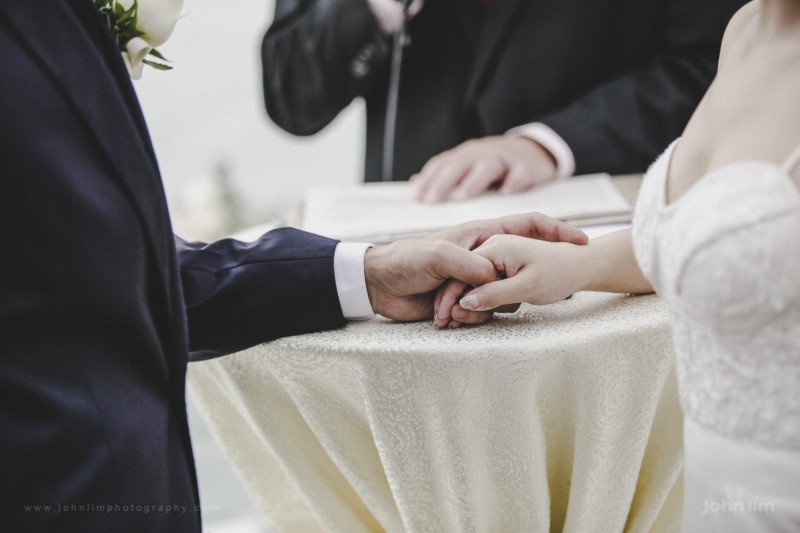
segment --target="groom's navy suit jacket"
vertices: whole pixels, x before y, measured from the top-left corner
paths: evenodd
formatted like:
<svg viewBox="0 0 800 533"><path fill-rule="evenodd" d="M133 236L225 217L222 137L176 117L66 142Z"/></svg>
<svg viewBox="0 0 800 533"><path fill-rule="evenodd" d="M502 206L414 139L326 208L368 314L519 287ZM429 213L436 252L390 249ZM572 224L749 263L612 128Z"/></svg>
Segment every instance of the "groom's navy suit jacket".
<svg viewBox="0 0 800 533"><path fill-rule="evenodd" d="M185 372L188 360L231 352L275 337L340 326L344 323L336 293L332 259L337 242L289 229L278 230L249 245L226 240L209 246L174 242L156 160L138 103L121 57L91 0L1 0L0 9L0 247L0 527L5 531L200 532L199 503L184 403Z"/></svg>

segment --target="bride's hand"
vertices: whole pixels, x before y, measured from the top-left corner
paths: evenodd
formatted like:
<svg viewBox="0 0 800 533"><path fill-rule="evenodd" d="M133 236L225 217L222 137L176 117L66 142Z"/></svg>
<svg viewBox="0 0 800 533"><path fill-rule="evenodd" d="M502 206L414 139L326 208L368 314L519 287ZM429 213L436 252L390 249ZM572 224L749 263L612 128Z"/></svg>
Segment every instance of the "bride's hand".
<svg viewBox="0 0 800 533"><path fill-rule="evenodd" d="M449 327L451 329L456 329L464 323L473 325L487 322L492 318L494 313L513 313L517 311L520 305L519 303L508 304L486 311L467 311L458 306L458 301L467 293L472 290L473 286L458 280L451 279L438 290L434 302L434 325L439 328Z"/></svg>
<svg viewBox="0 0 800 533"><path fill-rule="evenodd" d="M441 327L449 322L451 328L464 324L479 324L490 320L494 311L514 311L519 303L547 304L557 302L584 288L590 281L591 264L585 260L589 247L566 243L553 243L510 235L498 235L489 239L473 252L490 260L499 274L498 280L470 290L464 283L450 282L439 291L435 300L436 326Z"/></svg>

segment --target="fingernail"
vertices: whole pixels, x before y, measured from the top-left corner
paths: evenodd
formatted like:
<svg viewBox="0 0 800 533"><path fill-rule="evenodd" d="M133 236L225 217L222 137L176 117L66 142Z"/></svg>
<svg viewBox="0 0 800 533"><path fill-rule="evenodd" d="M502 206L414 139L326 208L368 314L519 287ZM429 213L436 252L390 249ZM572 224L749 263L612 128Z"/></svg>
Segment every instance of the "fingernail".
<svg viewBox="0 0 800 533"><path fill-rule="evenodd" d="M468 295L460 299L459 304L465 309L469 309L471 310L477 308L479 304L477 296L473 295Z"/></svg>

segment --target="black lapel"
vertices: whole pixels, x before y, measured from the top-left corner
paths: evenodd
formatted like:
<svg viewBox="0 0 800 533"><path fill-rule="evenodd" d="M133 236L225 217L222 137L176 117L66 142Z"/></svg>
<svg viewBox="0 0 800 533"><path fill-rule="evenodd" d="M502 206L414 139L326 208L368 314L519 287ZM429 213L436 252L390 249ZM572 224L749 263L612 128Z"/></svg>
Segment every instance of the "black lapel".
<svg viewBox="0 0 800 533"><path fill-rule="evenodd" d="M467 86L466 97L468 101L472 100L477 96L487 75L491 75L491 68L506 40L507 33L511 28L518 12L525 2L534 0L490 0L486 6L486 12L480 40L477 47L474 67Z"/></svg>
<svg viewBox="0 0 800 533"><path fill-rule="evenodd" d="M46 2L28 1L0 2L0 11L9 21L19 40L30 52L83 118L114 169L111 177L117 181L138 214L157 261L165 295L169 294L172 259L174 254L169 222L162 184L149 136L123 62L107 30L96 25L101 20L90 0L50 0ZM168 296L166 301L168 316L172 315ZM110 48L116 54L108 58ZM64 43L70 43L65 51Z"/></svg>
<svg viewBox="0 0 800 533"><path fill-rule="evenodd" d="M156 176L160 179L155 154L144 117L128 71L121 57L121 53L114 42L110 37L110 33L104 21L91 1L83 0L69 0L81 14L86 17L87 31L91 32L96 43L101 49L106 60L106 64L109 68L126 103L131 116L140 132L141 138L150 156Z"/></svg>

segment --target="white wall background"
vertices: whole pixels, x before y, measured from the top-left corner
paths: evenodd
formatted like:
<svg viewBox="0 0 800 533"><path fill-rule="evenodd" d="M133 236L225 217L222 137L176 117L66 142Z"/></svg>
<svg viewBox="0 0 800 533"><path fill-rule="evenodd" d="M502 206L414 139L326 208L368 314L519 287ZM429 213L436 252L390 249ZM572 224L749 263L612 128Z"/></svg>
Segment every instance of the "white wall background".
<svg viewBox="0 0 800 533"><path fill-rule="evenodd" d="M174 70L163 72L146 68L142 79L135 83L159 159L176 232L187 238L211 238L214 234L217 214L213 199L215 188L213 177L216 167L223 161L228 167L233 187L242 201L248 223L257 223L283 217L301 198L308 187L319 184L359 182L362 176L364 135L363 103L358 102L340 115L334 123L313 138L290 137L271 122L264 109L260 65L260 42L273 14L274 0L185 0L186 17L179 21L171 39L159 49L173 62Z"/></svg>

